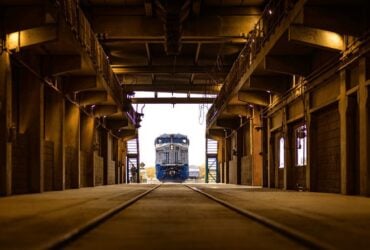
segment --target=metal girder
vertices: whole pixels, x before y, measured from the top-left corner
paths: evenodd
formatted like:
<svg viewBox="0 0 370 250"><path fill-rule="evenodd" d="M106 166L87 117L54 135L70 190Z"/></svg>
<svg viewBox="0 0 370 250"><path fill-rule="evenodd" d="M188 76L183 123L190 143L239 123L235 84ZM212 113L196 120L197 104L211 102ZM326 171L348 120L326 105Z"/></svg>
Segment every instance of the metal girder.
<svg viewBox="0 0 370 250"><path fill-rule="evenodd" d="M225 133L224 129L208 129L208 132L207 137L214 139L223 139L225 137Z"/></svg>
<svg viewBox="0 0 370 250"><path fill-rule="evenodd" d="M50 56L45 56L44 59L46 59L47 64L45 66L48 74L56 76L57 75L61 75L75 71L81 70L82 68L82 57L79 55L52 55Z"/></svg>
<svg viewBox="0 0 370 250"><path fill-rule="evenodd" d="M245 38L239 35L231 36L197 36L182 36L182 44L188 43L186 44L201 43L207 44L220 43L244 44L245 44L246 40ZM162 44L166 42L164 38L163 35L151 36L132 36L128 37L118 36L113 36L109 35L108 37L99 39L100 41L108 46L117 43L158 43Z"/></svg>
<svg viewBox="0 0 370 250"><path fill-rule="evenodd" d="M114 130L113 133L116 136L125 140L129 140L133 139L137 137L137 130L135 129L117 129L119 130Z"/></svg>
<svg viewBox="0 0 370 250"><path fill-rule="evenodd" d="M92 25L96 33L105 33L109 37L163 37L163 24L158 17L158 19L149 18L145 16L119 15L95 15L92 21ZM252 29L258 20L258 16L253 15L241 16L218 16L214 15L210 16L205 16L201 15L196 19L187 20L186 25L184 25L182 34L184 37L189 36L195 37L201 35L206 37L211 36L213 37L236 36L240 37L240 34L246 33ZM125 24L124 28L119 24Z"/></svg>
<svg viewBox="0 0 370 250"><path fill-rule="evenodd" d="M225 110L224 112L230 114L234 115L241 116L245 117L252 116L252 113L250 108L246 105L228 105Z"/></svg>
<svg viewBox="0 0 370 250"><path fill-rule="evenodd" d="M79 102L80 105L91 105L104 102L107 101L108 97L108 95L106 91L102 90L99 90L95 91L86 91L80 92L77 94L77 98Z"/></svg>
<svg viewBox="0 0 370 250"><path fill-rule="evenodd" d="M215 68L212 64L212 66L199 66L177 65L179 66L168 65L158 66L160 65L150 66L135 66L137 67L132 66L132 67L128 66L112 65L113 71L113 72L117 74L132 73L170 73L168 72L175 73L212 73L214 70L215 72ZM221 68L217 68L217 72L228 72L229 68L230 67L223 67Z"/></svg>
<svg viewBox="0 0 370 250"><path fill-rule="evenodd" d="M58 39L57 28L55 25L51 24L52 25L47 25L39 27L22 30L16 32L10 33L6 35L6 48L10 50L17 49L35 45L40 45L46 43L55 41Z"/></svg>
<svg viewBox="0 0 370 250"><path fill-rule="evenodd" d="M251 104L262 106L266 106L269 105L269 94L265 92L261 91L252 91L254 92L248 91L239 91L238 94L238 100Z"/></svg>
<svg viewBox="0 0 370 250"><path fill-rule="evenodd" d="M290 25L288 32L288 40L291 41L300 43L306 45L330 50L341 51L345 48L344 37L337 33L330 31L314 28L307 27L302 25Z"/></svg>
<svg viewBox="0 0 370 250"><path fill-rule="evenodd" d="M264 75L263 76L257 75L259 76L252 75L246 82L244 86L243 85L243 89L249 89L247 88L258 90L270 91L274 93L282 94L286 92L290 87L291 81L290 77L285 75L278 75L274 76Z"/></svg>
<svg viewBox="0 0 370 250"><path fill-rule="evenodd" d="M308 5L304 7L301 18L300 23L301 23L310 27L326 30L336 32L340 34L358 36L366 29L366 22L362 22L367 14L369 7L358 5L354 5L350 6L351 1L348 2L349 5L344 6L338 5ZM358 11L362 8L362 13ZM367 1L363 1L365 5Z"/></svg>
<svg viewBox="0 0 370 250"><path fill-rule="evenodd" d="M220 127L232 129L234 130L240 127L240 118L238 117L235 117L231 118L218 118L216 122L216 125Z"/></svg>
<svg viewBox="0 0 370 250"><path fill-rule="evenodd" d="M126 119L111 119L107 118L106 120L105 118L105 123L106 127L108 127L110 129L120 129L125 127L128 126L128 120Z"/></svg>
<svg viewBox="0 0 370 250"><path fill-rule="evenodd" d="M264 64L264 70L280 73L284 74L295 75L306 76L310 73L311 67L311 58L307 56L290 55L286 55L284 56L266 56L264 59L263 66Z"/></svg>
<svg viewBox="0 0 370 250"><path fill-rule="evenodd" d="M70 77L65 77L63 81L63 91L66 93L77 92L85 90L92 89L98 87L97 77L95 76L72 76Z"/></svg>
<svg viewBox="0 0 370 250"><path fill-rule="evenodd" d="M211 98L207 97L208 98L132 98L131 100L133 104L187 104L194 103L192 104L205 103L213 103L213 102L215 98Z"/></svg>
<svg viewBox="0 0 370 250"><path fill-rule="evenodd" d="M93 109L94 116L98 116L98 117L102 116L106 116L117 113L118 111L118 107L115 105L95 105L95 107Z"/></svg>
<svg viewBox="0 0 370 250"><path fill-rule="evenodd" d="M180 84L162 83L158 83L156 84L124 84L122 88L126 91L139 91L162 92L174 92L187 93L189 92L194 93L194 92L198 93L202 93L207 92L205 93L211 94L218 93L222 85L218 84Z"/></svg>

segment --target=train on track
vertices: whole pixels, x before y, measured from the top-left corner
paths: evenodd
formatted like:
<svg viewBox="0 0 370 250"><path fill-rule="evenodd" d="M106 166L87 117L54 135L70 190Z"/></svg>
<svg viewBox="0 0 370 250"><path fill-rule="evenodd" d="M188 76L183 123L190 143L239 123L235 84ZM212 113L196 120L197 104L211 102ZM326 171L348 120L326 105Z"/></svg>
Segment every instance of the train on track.
<svg viewBox="0 0 370 250"><path fill-rule="evenodd" d="M159 181L164 182L184 182L189 176L188 154L189 140L186 135L178 134L163 134L155 139L156 161L156 176Z"/></svg>

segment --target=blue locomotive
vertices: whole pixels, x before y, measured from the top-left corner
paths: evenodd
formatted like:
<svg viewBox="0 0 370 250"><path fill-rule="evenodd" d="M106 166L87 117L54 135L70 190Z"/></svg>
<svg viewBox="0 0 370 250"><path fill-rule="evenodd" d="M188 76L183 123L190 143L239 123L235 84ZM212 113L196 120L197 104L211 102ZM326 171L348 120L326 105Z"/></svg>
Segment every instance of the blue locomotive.
<svg viewBox="0 0 370 250"><path fill-rule="evenodd" d="M188 153L189 141L186 135L179 134L163 134L155 139L156 159L156 176L158 180L164 182L168 181L173 182L182 182L186 180L189 176Z"/></svg>

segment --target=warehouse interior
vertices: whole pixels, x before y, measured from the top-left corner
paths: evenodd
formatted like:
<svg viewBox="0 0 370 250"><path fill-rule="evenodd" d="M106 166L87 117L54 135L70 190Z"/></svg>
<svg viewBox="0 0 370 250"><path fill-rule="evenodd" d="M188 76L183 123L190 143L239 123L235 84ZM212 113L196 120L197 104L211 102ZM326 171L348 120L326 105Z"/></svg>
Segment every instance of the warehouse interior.
<svg viewBox="0 0 370 250"><path fill-rule="evenodd" d="M353 196L364 198L370 195L370 94L370 2L363 0L187 0L174 1L161 0L0 0L0 193L1 199L52 191L67 192L88 187L93 187L134 182L140 182L139 175L133 182L129 177L129 164L139 169L140 157L138 138L143 113L135 108L136 104L195 104L212 104L206 116L206 182L244 186L266 190L298 191L300 195L312 192ZM153 92L153 97L136 97L139 92ZM159 93L171 93L172 97L162 97Z"/></svg>

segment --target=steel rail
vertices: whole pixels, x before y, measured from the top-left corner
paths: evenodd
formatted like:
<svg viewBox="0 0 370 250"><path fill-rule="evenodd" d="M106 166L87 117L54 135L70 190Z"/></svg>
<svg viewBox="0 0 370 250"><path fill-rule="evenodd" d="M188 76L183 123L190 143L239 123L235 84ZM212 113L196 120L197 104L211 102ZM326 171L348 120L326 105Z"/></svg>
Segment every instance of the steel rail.
<svg viewBox="0 0 370 250"><path fill-rule="evenodd" d="M156 189L162 185L160 184L128 200L96 217L87 222L83 225L68 232L54 239L40 247L40 249L61 249L69 243L73 241L95 228L118 213L122 211L135 203L142 198Z"/></svg>
<svg viewBox="0 0 370 250"><path fill-rule="evenodd" d="M316 238L301 232L291 227L287 226L275 221L255 213L249 210L242 208L236 206L228 202L218 198L195 187L189 186L191 185L183 184L194 191L199 193L216 202L240 214L261 224L273 230L298 243L313 249L335 249L334 247Z"/></svg>

